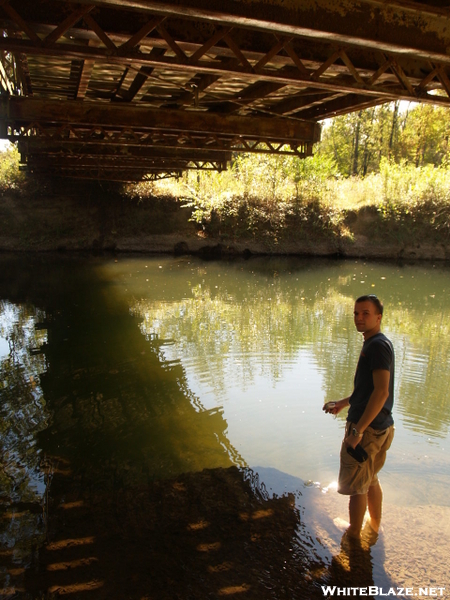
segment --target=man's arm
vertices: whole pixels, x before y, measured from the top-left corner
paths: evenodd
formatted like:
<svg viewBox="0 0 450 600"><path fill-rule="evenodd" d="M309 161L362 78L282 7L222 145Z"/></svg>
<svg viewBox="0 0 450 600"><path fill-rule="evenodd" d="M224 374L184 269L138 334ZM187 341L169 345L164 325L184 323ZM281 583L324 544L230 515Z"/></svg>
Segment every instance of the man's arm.
<svg viewBox="0 0 450 600"><path fill-rule="evenodd" d="M373 371L373 380L374 388L363 414L355 426L356 430L360 433L363 433L370 424L381 411L389 395L389 390L390 372L387 370L378 369ZM354 448L360 441L362 437L357 437L352 434L345 438L345 444Z"/></svg>

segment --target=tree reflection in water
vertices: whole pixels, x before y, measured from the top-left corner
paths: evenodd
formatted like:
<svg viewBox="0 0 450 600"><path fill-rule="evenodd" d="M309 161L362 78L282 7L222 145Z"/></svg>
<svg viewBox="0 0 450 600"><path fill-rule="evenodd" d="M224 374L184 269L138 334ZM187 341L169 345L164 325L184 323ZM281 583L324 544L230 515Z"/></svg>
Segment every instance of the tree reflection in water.
<svg viewBox="0 0 450 600"><path fill-rule="evenodd" d="M387 265L347 262L255 258L246 269L237 263L227 265L208 263L206 267L199 262L168 262L163 269L154 266L146 272L152 279L152 291L146 292L136 285L128 296L131 311L142 320L140 327L144 335L155 335L176 340L178 353L198 371L197 378L207 382L218 399L224 396L230 380L247 390L259 374L276 384L303 349L312 353L323 378L324 400L346 396L361 349L355 337L352 314L354 300L373 284L388 308L383 319L383 328L392 337L396 351L397 390L395 407L405 418L404 425L422 434L425 429L434 435L446 437L450 423L450 405L447 401L446 384L440 375L450 352L450 297L447 292L448 274L447 268ZM109 270L116 277L121 277L120 265ZM428 398L424 403L424 388Z"/></svg>
<svg viewBox="0 0 450 600"><path fill-rule="evenodd" d="M45 340L45 335L34 328L35 321L40 319L40 314L30 305L15 305L5 301L0 301L1 320L0 335L8 344L9 352L0 358L0 505L3 517L0 521L1 559L0 568L7 590L13 575L20 572L24 565L29 565L33 559L33 548L42 544L45 539L46 474L43 468L44 456L37 443L37 434L48 426L50 416L40 387L39 376L45 368L43 356L39 354L39 347Z"/></svg>
<svg viewBox="0 0 450 600"><path fill-rule="evenodd" d="M2 473L9 486L2 494L2 523L1 586L3 595L17 593L28 599L70 594L74 597L117 598L198 598L243 595L257 598L304 598L323 597L315 581L323 565L297 539L300 515L291 496L269 498L226 437L226 423L220 410L204 410L188 388L181 364L161 361L160 340L145 340L125 303L112 303L106 286L95 279L88 267L70 264L71 271L57 265L51 274L47 265L37 282L21 274L27 285L11 294L12 301L26 298L41 310L16 311L13 325L15 350L2 362L4 402Z"/></svg>
<svg viewBox="0 0 450 600"><path fill-rule="evenodd" d="M268 495L228 438L227 423L221 406L207 410L190 388L179 357L202 357L201 374L207 372L218 398L231 378L249 390L257 368L275 382L301 347L310 349L323 375L325 397L347 392L360 348L352 337L351 305L361 282L333 265L335 276L331 284L321 270L301 263L295 277L280 277L278 267L269 275L235 265L227 270L235 280L224 281L220 268L196 263L172 279L154 261L146 276L136 275L142 264L119 266L112 261L92 260L18 261L2 258L0 284L3 337L11 343L11 351L1 361L2 506L0 563L3 592L21 589L24 600L68 594L75 598L174 598L237 597L286 599L323 597L319 582L338 583L363 586L372 583L371 563L366 554L343 548L326 572L316 553L317 545L298 509L303 499ZM423 429L425 423L436 436L445 431L450 421L450 410L437 386L445 379L435 374L448 355L448 305L441 303L441 325L436 327L436 313L423 315L429 293L426 277L415 284L414 293L391 285L390 308L384 325L395 338L400 375L399 413L412 415L406 426ZM418 381L434 384L425 406ZM174 339L183 352L168 361L170 339ZM234 354L239 357L232 370L225 358ZM436 273L433 281L444 288L443 274ZM408 364L417 359L414 371Z"/></svg>

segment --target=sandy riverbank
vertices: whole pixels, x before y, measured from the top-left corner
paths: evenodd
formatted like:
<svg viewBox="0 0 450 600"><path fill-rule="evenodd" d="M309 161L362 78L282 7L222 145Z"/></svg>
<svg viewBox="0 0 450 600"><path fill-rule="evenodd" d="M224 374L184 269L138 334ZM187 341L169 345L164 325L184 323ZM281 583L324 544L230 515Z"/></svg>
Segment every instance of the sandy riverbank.
<svg viewBox="0 0 450 600"><path fill-rule="evenodd" d="M444 594L436 593L436 597L448 598L450 594L450 576L447 558L450 554L450 507L433 505L406 507L384 502L382 530L376 542L369 550L372 563L374 585L382 588L387 592L389 587L402 588L413 588L414 593L419 593L419 588L446 587ZM305 517L321 544L329 554L330 560L343 560L345 564L345 551L340 547L345 524L348 518L347 499L334 492L318 496L316 509L311 516L306 512Z"/></svg>

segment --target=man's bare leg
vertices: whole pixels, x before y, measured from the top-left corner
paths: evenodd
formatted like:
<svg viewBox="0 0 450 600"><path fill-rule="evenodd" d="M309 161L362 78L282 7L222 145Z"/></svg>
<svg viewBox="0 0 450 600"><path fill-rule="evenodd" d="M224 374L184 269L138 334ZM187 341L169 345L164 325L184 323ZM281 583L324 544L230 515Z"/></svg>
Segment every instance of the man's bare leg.
<svg viewBox="0 0 450 600"><path fill-rule="evenodd" d="M367 507L367 494L359 494L350 496L349 505L349 513L350 525L347 532L350 537L359 538Z"/></svg>
<svg viewBox="0 0 450 600"><path fill-rule="evenodd" d="M378 481L375 485L370 486L367 494L369 515L370 515L370 519L369 523L372 529L377 533L379 532L380 525L382 514L382 501L383 495L381 486Z"/></svg>

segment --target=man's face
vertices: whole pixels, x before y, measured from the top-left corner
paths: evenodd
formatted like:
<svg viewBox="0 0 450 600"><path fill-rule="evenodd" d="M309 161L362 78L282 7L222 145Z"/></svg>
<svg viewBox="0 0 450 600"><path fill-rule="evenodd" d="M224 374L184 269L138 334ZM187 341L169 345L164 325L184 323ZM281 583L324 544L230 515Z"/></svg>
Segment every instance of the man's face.
<svg viewBox="0 0 450 600"><path fill-rule="evenodd" d="M379 331L382 315L378 313L375 305L369 301L365 301L363 302L355 303L354 314L354 320L357 331L366 335L364 337L369 337Z"/></svg>

